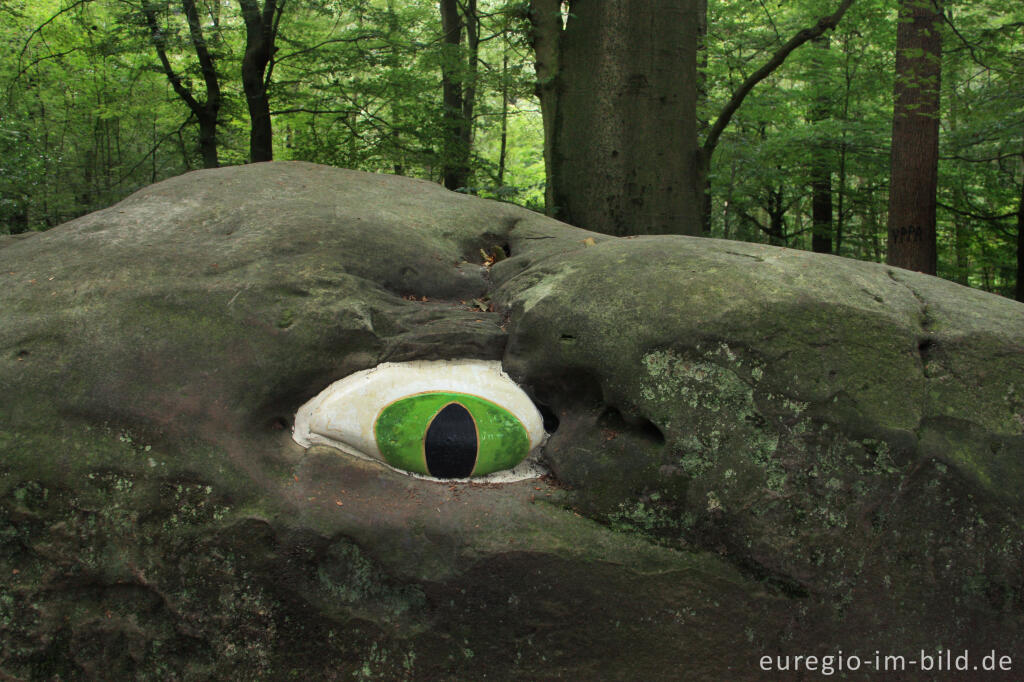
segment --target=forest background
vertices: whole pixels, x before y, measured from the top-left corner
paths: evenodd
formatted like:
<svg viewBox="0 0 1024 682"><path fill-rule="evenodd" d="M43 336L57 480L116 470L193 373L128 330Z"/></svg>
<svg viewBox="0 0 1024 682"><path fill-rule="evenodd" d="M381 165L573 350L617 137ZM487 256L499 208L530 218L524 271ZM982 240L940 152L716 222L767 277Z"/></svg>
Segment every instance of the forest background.
<svg viewBox="0 0 1024 682"><path fill-rule="evenodd" d="M115 202L145 185L197 168L275 159L298 159L348 168L423 177L460 191L513 202L558 216L545 167L545 124L540 101L550 80L539 63L537 7L553 7L562 28L591 0L572 3L494 0L0 0L0 235L42 230ZM696 42L696 131L698 148L717 135L702 184L709 195L700 225L681 232L809 249L883 263L891 247L890 200L894 97L908 82L896 61L900 11L922 0L685 0L697 11ZM941 50L901 44L901 56L937 66L931 82L939 101L937 112L925 115L939 125L933 212L938 276L1024 301L1024 5L996 0L927 0ZM617 36L626 59L652 59L660 48L657 40L638 40L635 32ZM588 123L566 113L563 128L588 134ZM809 39L807 30L838 11L840 20ZM644 3L654 21L660 3ZM728 108L756 80L734 111ZM670 21L652 31L675 31Z"/></svg>

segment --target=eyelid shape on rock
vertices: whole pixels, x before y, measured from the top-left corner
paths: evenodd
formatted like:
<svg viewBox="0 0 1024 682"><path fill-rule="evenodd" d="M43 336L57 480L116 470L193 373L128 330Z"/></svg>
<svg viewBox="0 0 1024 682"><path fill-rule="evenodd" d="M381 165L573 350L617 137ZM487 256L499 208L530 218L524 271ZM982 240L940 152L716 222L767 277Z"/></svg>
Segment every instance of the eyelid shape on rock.
<svg viewBox="0 0 1024 682"><path fill-rule="evenodd" d="M391 362L356 373L334 383L298 410L293 429L293 440L305 447L320 443L357 456L379 460L407 473L448 479L491 474L513 480L533 477L543 473L528 462L518 463L546 439L542 416L524 391L503 372L499 361L470 360ZM450 448L439 457L436 449L448 441Z"/></svg>

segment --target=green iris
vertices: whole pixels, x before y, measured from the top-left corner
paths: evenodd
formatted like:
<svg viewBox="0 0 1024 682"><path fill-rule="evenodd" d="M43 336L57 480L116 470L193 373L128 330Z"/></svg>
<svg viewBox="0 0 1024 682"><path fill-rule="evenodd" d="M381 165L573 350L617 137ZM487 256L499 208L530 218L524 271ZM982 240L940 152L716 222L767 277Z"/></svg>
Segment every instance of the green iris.
<svg viewBox="0 0 1024 682"><path fill-rule="evenodd" d="M484 475L513 467L524 459L531 448L527 431L519 419L499 405L474 395L450 392L428 392L402 398L388 405L378 414L374 427L376 442L385 460L394 467L440 478L459 478Z"/></svg>

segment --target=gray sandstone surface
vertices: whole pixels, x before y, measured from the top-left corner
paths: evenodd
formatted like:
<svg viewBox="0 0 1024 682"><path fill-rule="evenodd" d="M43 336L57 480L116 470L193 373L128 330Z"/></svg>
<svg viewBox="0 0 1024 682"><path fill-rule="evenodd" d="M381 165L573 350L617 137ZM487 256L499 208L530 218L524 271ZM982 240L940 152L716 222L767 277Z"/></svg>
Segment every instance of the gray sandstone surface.
<svg viewBox="0 0 1024 682"><path fill-rule="evenodd" d="M681 237L612 238L573 228L523 209L450 192L428 182L280 161L192 173L151 186L112 207L31 237L0 241L0 674L28 679L752 679L777 679L757 667L762 654L911 653L941 646L1024 655L1024 305L930 277L863 262L751 244ZM387 360L497 358L558 426L544 450L550 477L500 486L424 482L323 447L297 447L288 432L297 407L335 380ZM498 245L511 255L488 268L480 254Z"/></svg>

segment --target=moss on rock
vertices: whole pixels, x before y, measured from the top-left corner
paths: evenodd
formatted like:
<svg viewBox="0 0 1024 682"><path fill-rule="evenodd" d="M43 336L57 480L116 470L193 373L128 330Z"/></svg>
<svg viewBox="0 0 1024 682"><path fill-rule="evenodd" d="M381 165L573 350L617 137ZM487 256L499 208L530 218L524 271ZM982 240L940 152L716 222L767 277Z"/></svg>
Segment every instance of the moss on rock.
<svg viewBox="0 0 1024 682"><path fill-rule="evenodd" d="M448 192L430 183L288 162L195 172L146 188L120 204L37 235L1 243L0 344L0 674L29 679L591 679L760 679L757 660L763 653L814 651L825 641L842 641L846 650L933 648L938 643L1011 651L1024 633L1024 529L1020 520L1024 426L1024 316L1020 305L930 278L869 264L748 244L673 237L614 239L564 225L521 209ZM553 433L544 452L552 476L501 486L425 482L325 448L299 449L287 433L296 409L331 382L386 360L499 357L547 414ZM509 256L487 268L478 252L498 245Z"/></svg>

